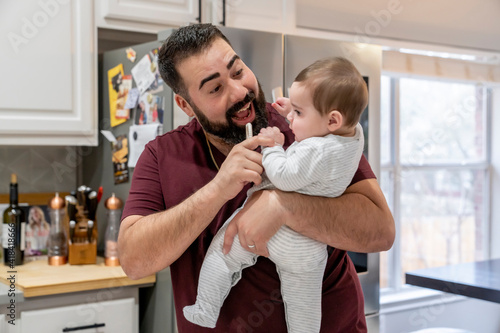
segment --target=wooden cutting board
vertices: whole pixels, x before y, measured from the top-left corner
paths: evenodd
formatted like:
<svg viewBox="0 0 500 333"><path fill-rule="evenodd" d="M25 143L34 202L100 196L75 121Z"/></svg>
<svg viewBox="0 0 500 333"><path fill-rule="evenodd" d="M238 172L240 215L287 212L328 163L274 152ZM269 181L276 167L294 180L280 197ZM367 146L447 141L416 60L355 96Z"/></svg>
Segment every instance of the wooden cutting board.
<svg viewBox="0 0 500 333"><path fill-rule="evenodd" d="M110 267L104 265L104 258L98 256L96 264L84 265L75 265L49 266L46 260L39 260L30 262L16 267L13 271L7 266L0 264L0 282L10 286L9 276L15 275L15 286L17 290L23 291L25 298L37 296L49 295L82 291L130 286L149 285L154 284L157 276L153 275L137 280L132 280L128 278L120 266Z"/></svg>

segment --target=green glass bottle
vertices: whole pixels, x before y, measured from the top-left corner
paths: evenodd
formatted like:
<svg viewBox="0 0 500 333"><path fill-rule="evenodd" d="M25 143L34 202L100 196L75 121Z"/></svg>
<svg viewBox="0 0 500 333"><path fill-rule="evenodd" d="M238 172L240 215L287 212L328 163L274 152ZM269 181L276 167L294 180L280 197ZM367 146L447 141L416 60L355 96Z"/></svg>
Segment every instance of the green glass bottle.
<svg viewBox="0 0 500 333"><path fill-rule="evenodd" d="M18 190L17 177L16 173L11 175L10 192L10 206L3 212L2 241L4 263L6 266L10 266L10 269L14 269L18 265L22 265L24 260L25 240L25 229L26 221L24 212L18 205Z"/></svg>

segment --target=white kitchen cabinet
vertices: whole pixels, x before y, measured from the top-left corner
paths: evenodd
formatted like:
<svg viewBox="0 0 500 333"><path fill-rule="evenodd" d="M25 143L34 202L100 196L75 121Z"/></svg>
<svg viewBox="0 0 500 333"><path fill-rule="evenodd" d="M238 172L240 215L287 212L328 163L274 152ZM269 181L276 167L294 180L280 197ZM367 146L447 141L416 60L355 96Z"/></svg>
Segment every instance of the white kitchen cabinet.
<svg viewBox="0 0 500 333"><path fill-rule="evenodd" d="M199 0L164 0L160 1L144 0L132 0L128 1L112 0L105 0L98 3L96 9L97 27L103 28L156 33L169 27L176 27L197 22L199 15ZM289 13L293 10L295 1L285 0L226 0L226 26L253 30L283 32L291 22ZM220 25L223 17L222 0L201 0L201 9L202 22Z"/></svg>
<svg viewBox="0 0 500 333"><path fill-rule="evenodd" d="M0 5L0 28L4 37L0 41L1 58L0 71L2 75L0 109L0 145L97 145L98 120L97 103L97 32L94 22L94 1L84 0L27 0L25 1L3 1Z"/></svg>
<svg viewBox="0 0 500 333"><path fill-rule="evenodd" d="M135 302L134 298L127 298L125 299L115 300L96 303L85 303L78 305L39 310L25 311L21 312L21 333L43 333L64 332L66 328L75 331L95 332L104 333L138 333L137 314L135 311Z"/></svg>
<svg viewBox="0 0 500 333"><path fill-rule="evenodd" d="M282 32L286 31L287 27L290 22L287 13L292 8L294 1L280 0L226 0L226 26L236 28L274 32ZM220 16L220 9L222 5L222 1L215 1L217 8L217 15Z"/></svg>
<svg viewBox="0 0 500 333"><path fill-rule="evenodd" d="M97 11L104 22L100 22L100 26L105 27L113 27L113 23L120 25L127 25L127 21L132 28L135 22L149 25L174 26L179 26L188 24L196 21L198 16L198 1L194 0L131 0L128 1L114 0L99 1Z"/></svg>

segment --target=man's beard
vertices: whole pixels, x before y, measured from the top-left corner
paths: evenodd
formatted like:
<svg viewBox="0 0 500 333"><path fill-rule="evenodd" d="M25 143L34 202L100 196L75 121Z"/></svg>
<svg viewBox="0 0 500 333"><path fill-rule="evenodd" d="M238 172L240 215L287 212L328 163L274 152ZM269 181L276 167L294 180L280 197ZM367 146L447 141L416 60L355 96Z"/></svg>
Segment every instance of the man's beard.
<svg viewBox="0 0 500 333"><path fill-rule="evenodd" d="M199 108L192 102L190 104L198 120L202 127L206 132L219 138L229 144L238 144L246 139L246 133L245 128L237 125L232 121L232 117L243 107L251 101L253 104L255 112L255 118L252 124L254 135L257 135L261 129L267 127L268 123L266 109L266 102L264 94L259 83L259 93L256 99L255 97L255 93L249 92L242 101L238 102L226 111L226 117L227 123L223 123L211 122Z"/></svg>

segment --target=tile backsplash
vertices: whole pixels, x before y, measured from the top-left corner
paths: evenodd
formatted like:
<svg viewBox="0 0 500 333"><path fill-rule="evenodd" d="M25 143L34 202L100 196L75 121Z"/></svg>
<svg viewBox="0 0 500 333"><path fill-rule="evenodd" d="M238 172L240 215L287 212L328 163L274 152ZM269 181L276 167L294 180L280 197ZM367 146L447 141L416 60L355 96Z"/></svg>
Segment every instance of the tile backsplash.
<svg viewBox="0 0 500 333"><path fill-rule="evenodd" d="M81 148L73 147L45 147L5 146L0 148L0 193L8 193L11 172L18 174L19 193L26 193L51 192L59 191L63 192L73 190L77 187L78 175L81 163Z"/></svg>

